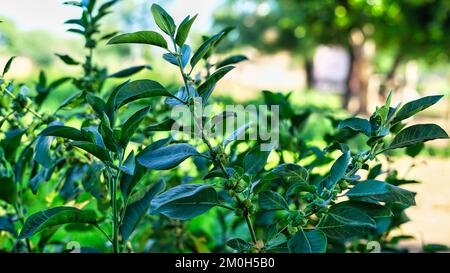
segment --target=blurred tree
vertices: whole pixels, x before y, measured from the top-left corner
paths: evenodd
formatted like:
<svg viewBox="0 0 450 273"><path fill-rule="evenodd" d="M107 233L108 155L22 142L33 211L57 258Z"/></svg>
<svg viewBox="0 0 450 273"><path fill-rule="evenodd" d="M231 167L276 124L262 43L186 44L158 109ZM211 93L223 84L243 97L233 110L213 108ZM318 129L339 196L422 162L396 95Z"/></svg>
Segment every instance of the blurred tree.
<svg viewBox="0 0 450 273"><path fill-rule="evenodd" d="M312 60L316 48L320 45L340 45L348 51L351 61L343 99L343 106L347 108L351 93L358 94L360 105L360 112L366 112L367 100L367 84L371 71L367 66L371 64L372 55L367 50L367 42L374 41L376 50L385 50L391 52L392 61L391 68L385 71L387 80L392 79L399 64L413 58L425 58L430 61L440 60L444 61L448 60L450 29L449 13L450 1L445 0L302 0L229 0L215 13L215 19L218 24L227 25L234 24L239 30L240 36L235 38L241 43L247 44L265 52L271 53L281 50L289 50L294 54L303 58L307 79L308 86L312 86Z"/></svg>

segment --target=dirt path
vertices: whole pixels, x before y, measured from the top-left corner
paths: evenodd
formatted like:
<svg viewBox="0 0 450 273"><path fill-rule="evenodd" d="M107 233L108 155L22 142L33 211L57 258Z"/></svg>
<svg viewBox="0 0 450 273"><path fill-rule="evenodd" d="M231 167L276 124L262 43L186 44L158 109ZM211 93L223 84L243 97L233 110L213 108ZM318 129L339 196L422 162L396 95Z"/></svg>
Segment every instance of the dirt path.
<svg viewBox="0 0 450 273"><path fill-rule="evenodd" d="M408 170L411 163L411 159L406 157L395 159L394 165L399 171L400 176L406 174L405 178L418 180L423 182L419 184L404 185L405 188L417 192L416 200L417 206L408 209L407 213L411 220L410 222L403 225L400 234L413 235L416 239L404 241L401 245L407 247L413 251L420 251L422 243L436 243L450 245L450 159L436 158L428 158L422 157L414 159L415 167Z"/></svg>

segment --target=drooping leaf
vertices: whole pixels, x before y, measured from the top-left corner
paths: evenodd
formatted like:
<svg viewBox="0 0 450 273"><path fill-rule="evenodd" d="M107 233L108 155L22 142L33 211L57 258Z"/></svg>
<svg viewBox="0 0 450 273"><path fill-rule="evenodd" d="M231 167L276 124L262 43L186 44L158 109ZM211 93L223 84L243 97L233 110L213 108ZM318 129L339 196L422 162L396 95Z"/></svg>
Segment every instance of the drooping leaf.
<svg viewBox="0 0 450 273"><path fill-rule="evenodd" d="M138 128L140 124L144 119L147 115L150 109L149 107L145 107L134 114L123 124L121 131L121 137L120 141L123 148L125 148L128 143Z"/></svg>
<svg viewBox="0 0 450 273"><path fill-rule="evenodd" d="M327 245L327 239L325 234L319 229L315 229L307 231L301 229L296 233L292 237L288 242L288 248L290 253L325 253Z"/></svg>
<svg viewBox="0 0 450 273"><path fill-rule="evenodd" d="M427 108L433 105L439 101L443 96L441 95L437 95L433 96L427 96L407 103L403 106L400 109L395 116L392 122L392 123L396 123L402 120L406 119Z"/></svg>
<svg viewBox="0 0 450 273"><path fill-rule="evenodd" d="M152 213L160 213L165 215L168 217L181 220L188 220L202 214L218 204L218 198L216 190L211 185L203 184L186 184L174 187L163 193L157 196L152 200L151 205Z"/></svg>
<svg viewBox="0 0 450 273"><path fill-rule="evenodd" d="M95 161L97 162L95 162L89 166L85 174L82 179L82 184L85 191L88 192L97 199L101 201L105 200L106 196L106 189L103 184L102 186L101 179L101 175L105 168L105 164Z"/></svg>
<svg viewBox="0 0 450 273"><path fill-rule="evenodd" d="M394 202L400 203L407 206L415 205L415 193L390 184L383 181L371 180L367 180L362 182L357 183L353 188L349 190L346 194L349 197L359 198L366 197L377 201L389 203Z"/></svg>
<svg viewBox="0 0 450 273"><path fill-rule="evenodd" d="M170 131L173 127L176 122L176 121L170 118L159 123L148 125L150 126L145 127L144 131L146 132L159 131Z"/></svg>
<svg viewBox="0 0 450 273"><path fill-rule="evenodd" d="M85 141L86 139L85 137L80 130L71 127L59 125L53 125L55 126L50 126L43 130L40 134L42 136L51 136L60 137L72 140L81 141Z"/></svg>
<svg viewBox="0 0 450 273"><path fill-rule="evenodd" d="M197 15L195 15L195 16L191 18L188 16L185 18L179 26L176 35L175 40L178 46L182 47L186 41L192 25L195 20L197 17Z"/></svg>
<svg viewBox="0 0 450 273"><path fill-rule="evenodd" d="M363 236L367 234L369 230L375 228L375 221L366 214L360 210L356 208L343 206L338 206L336 207L332 206L325 217L322 220L318 228L325 233L327 237L342 241L344 241L356 237Z"/></svg>
<svg viewBox="0 0 450 273"><path fill-rule="evenodd" d="M108 151L102 147L96 144L90 142L84 141L75 141L71 142L72 145L81 149L96 157L104 162L111 162L112 160L110 155Z"/></svg>
<svg viewBox="0 0 450 273"><path fill-rule="evenodd" d="M130 204L127 206L124 218L120 227L120 232L123 240L126 241L128 240L131 234L138 224L142 217L148 210L150 206L152 199L165 188L165 182L161 181L142 191L145 194L142 194L138 197L134 197L134 196L130 199ZM136 199L132 201L131 199Z"/></svg>
<svg viewBox="0 0 450 273"><path fill-rule="evenodd" d="M154 150L145 151L141 152L137 158L139 163L147 168L151 169L160 170L165 170L173 168L177 166L182 162L188 158L192 156L200 156L201 154L196 150L194 146L186 143L182 143L180 144L175 144Z"/></svg>
<svg viewBox="0 0 450 273"><path fill-rule="evenodd" d="M349 128L355 131L358 131L363 133L368 136L371 136L371 125L369 121L365 119L354 117L347 119L340 122L338 126L339 129L345 128Z"/></svg>
<svg viewBox="0 0 450 273"><path fill-rule="evenodd" d="M391 143L385 150L389 150L411 146L420 143L436 139L447 139L449 138L446 132L442 128L435 124L419 124L417 125L413 125L402 130L396 135Z"/></svg>
<svg viewBox="0 0 450 273"><path fill-rule="evenodd" d="M180 55L182 67L185 68L190 59L191 53L191 47L189 45L185 44L184 44L181 49L181 57Z"/></svg>
<svg viewBox="0 0 450 273"><path fill-rule="evenodd" d="M91 211L85 211L72 207L56 207L54 208L38 212L28 217L19 235L18 239L22 239L29 238L35 234L43 230L54 226L58 226L64 224L73 223L77 223L96 224L96 216L95 212Z"/></svg>
<svg viewBox="0 0 450 273"><path fill-rule="evenodd" d="M157 24L160 29L170 36L172 36L175 34L176 26L172 17L160 6L156 4L152 4L151 9L152 14L156 24Z"/></svg>
<svg viewBox="0 0 450 273"><path fill-rule="evenodd" d="M122 166L119 167L120 170L129 175L133 175L134 174L135 166L135 160L134 151L131 151Z"/></svg>
<svg viewBox="0 0 450 273"><path fill-rule="evenodd" d="M258 203L260 208L264 210L289 210L289 207L286 200L278 193L273 191L265 191L261 193L260 192L258 199Z"/></svg>
<svg viewBox="0 0 450 273"><path fill-rule="evenodd" d="M139 44L145 44L157 46L162 48L167 49L167 42L162 35L156 32L152 31L137 31L137 32L122 34L112 38L113 39L109 40L107 44L124 44L128 43Z"/></svg>

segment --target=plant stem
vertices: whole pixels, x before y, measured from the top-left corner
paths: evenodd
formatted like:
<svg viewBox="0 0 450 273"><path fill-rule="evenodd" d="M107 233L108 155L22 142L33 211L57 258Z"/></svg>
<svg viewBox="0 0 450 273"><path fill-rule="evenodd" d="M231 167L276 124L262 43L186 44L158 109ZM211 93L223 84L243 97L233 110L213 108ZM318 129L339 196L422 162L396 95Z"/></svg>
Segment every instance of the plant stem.
<svg viewBox="0 0 450 273"><path fill-rule="evenodd" d="M195 112L191 108L191 112L193 116L196 126L200 129L202 141L207 145L211 158L215 167L221 170L226 179L230 178L222 162L217 159L215 151L208 138L205 134L202 126L198 124L198 118ZM189 98L190 96L187 76L185 73L182 65L180 56L174 39L172 38L176 55L178 66L183 79L184 85L187 92ZM253 242L256 246L257 240L256 235L254 229L250 216L248 209L246 209L244 213L244 217L248 227ZM236 196L238 203L241 203L239 196ZM232 208L225 206L221 206L231 210ZM192 67L189 73L189 75L192 71Z"/></svg>

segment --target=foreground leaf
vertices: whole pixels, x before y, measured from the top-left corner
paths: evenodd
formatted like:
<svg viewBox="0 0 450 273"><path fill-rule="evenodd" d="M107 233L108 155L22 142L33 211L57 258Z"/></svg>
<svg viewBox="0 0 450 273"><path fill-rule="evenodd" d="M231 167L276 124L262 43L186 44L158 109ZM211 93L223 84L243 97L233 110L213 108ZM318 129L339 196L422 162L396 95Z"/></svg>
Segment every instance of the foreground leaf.
<svg viewBox="0 0 450 273"><path fill-rule="evenodd" d="M183 144L176 144L154 150L150 150L141 152L137 159L139 163L147 168L151 169L160 170L167 170L177 166L181 163L188 158L192 156L202 156L191 144L181 143Z"/></svg>
<svg viewBox="0 0 450 273"><path fill-rule="evenodd" d="M165 184L163 181L161 181L142 191L145 194L142 194L138 197L132 196L132 199L136 200L130 200L130 204L127 206L125 214L120 230L121 235L124 241L127 241L129 237L143 216L148 210L151 202L154 197L165 188Z"/></svg>
<svg viewBox="0 0 450 273"><path fill-rule="evenodd" d="M321 230L317 229L306 231L302 230L304 229L300 229L288 242L289 253L325 253L327 244L327 239L325 234Z"/></svg>
<svg viewBox="0 0 450 273"><path fill-rule="evenodd" d="M407 206L415 205L415 197L416 193L412 192L390 184L382 181L372 180L367 180L357 184L350 190L345 194L349 197L357 198L366 197L377 201L389 203L400 203Z"/></svg>
<svg viewBox="0 0 450 273"><path fill-rule="evenodd" d="M160 213L168 217L181 220L187 220L195 217L207 211L219 203L216 190L210 185L204 184L185 184L170 189L154 198L151 203L152 214Z"/></svg>
<svg viewBox="0 0 450 273"><path fill-rule="evenodd" d="M145 44L157 46L162 48L167 49L167 43L163 36L160 34L156 32L152 31L138 31L138 32L122 34L115 37L110 40L109 40L107 44L123 44L127 43L140 44Z"/></svg>
<svg viewBox="0 0 450 273"><path fill-rule="evenodd" d="M22 239L29 238L35 234L45 229L55 226L71 223L75 223L96 224L96 216L95 212L91 211L85 211L72 207L58 207L47 210L38 212L28 217L19 235L18 239Z"/></svg>
<svg viewBox="0 0 450 273"><path fill-rule="evenodd" d="M392 142L385 150L389 150L394 149L406 147L418 144L424 142L436 139L447 139L449 138L446 132L442 128L435 124L420 124L416 125L413 125L404 129L397 134L394 138Z"/></svg>
<svg viewBox="0 0 450 273"><path fill-rule="evenodd" d="M392 122L392 123L396 123L402 120L406 119L427 108L433 105L439 101L443 96L444 95L437 95L433 96L427 96L407 103L403 106L400 109L397 113Z"/></svg>
<svg viewBox="0 0 450 273"><path fill-rule="evenodd" d="M370 229L375 228L375 221L366 214L360 210L356 208L343 206L332 206L327 215L323 219L319 227L321 231L322 231L329 237L337 240L344 241L357 237L366 235Z"/></svg>

